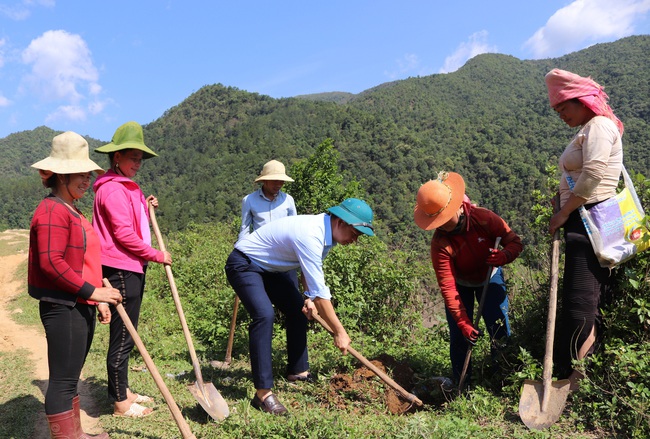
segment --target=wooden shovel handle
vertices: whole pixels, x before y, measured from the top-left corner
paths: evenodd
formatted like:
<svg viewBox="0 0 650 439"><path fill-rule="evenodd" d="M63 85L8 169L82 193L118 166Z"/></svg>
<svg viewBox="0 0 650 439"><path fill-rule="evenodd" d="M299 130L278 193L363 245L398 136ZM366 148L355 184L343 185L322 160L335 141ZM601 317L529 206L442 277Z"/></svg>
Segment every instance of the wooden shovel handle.
<svg viewBox="0 0 650 439"><path fill-rule="evenodd" d="M164 398L181 433L184 439L197 439L191 431L188 424L183 417L171 394L165 384L153 361L150 356L124 308L120 302L115 307L127 329L134 340L139 351L144 360L147 367ZM103 281L104 287L112 288L112 284L104 277Z"/></svg>
<svg viewBox="0 0 650 439"><path fill-rule="evenodd" d="M174 278L171 267L165 263L165 270L168 280L177 312L180 320L183 331L188 347L192 361L193 367L198 384L202 391L203 392L204 383L200 366L186 320ZM166 247L159 228L156 218L155 210L152 204L149 202L149 212L152 225L159 247L161 251L166 251Z"/></svg>
<svg viewBox="0 0 650 439"><path fill-rule="evenodd" d="M422 406L423 405L422 401L412 394L408 392L393 380L386 374L378 368L352 347L348 346L347 350L352 355L381 379L398 392L409 402L414 403L418 406ZM314 311L311 316L329 332L333 336L333 332L327 323Z"/></svg>
<svg viewBox="0 0 650 439"><path fill-rule="evenodd" d="M485 284L483 289L474 323L474 328L478 328L480 321L490 280L494 266L488 266L488 269L486 277ZM472 353L473 346L470 344L467 350L465 360L459 382L458 388L459 396L462 392L467 372ZM502 238L501 237L497 237L493 248L497 249Z"/></svg>
<svg viewBox="0 0 650 439"><path fill-rule="evenodd" d="M549 305L547 320L545 353L543 367L543 384L544 392L541 407L541 412L546 412L549 402L552 383L553 357L553 352L555 329L559 272L560 242L560 232L559 227L554 233L552 240L551 251L550 282ZM556 194L554 205L554 213L560 210L560 198Z"/></svg>
<svg viewBox="0 0 650 439"><path fill-rule="evenodd" d="M231 321L229 336L227 346L225 357L225 363L230 364L232 360L232 351L234 340L234 334L236 326L237 319L238 309L240 302L239 296L235 295L234 305L233 310Z"/></svg>

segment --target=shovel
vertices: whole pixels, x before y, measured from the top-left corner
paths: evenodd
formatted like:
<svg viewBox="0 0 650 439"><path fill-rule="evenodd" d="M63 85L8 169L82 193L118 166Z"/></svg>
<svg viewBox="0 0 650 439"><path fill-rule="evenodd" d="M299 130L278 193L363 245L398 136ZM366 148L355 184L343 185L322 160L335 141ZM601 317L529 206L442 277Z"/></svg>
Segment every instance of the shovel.
<svg viewBox="0 0 650 439"><path fill-rule="evenodd" d="M240 303L239 296L235 295L233 311L231 322L230 329L225 358L223 362L215 360L210 362L210 365L216 368L221 369L225 369L229 368L232 360L232 351L234 339L234 333L236 328L238 308Z"/></svg>
<svg viewBox="0 0 650 439"><path fill-rule="evenodd" d="M493 266L488 266L485 284L482 293L474 323L474 328L478 328L480 321L489 284L490 279L493 273ZM458 392L461 396L466 376L466 375L471 357L473 345L470 344L467 351L466 356L463 367L458 386ZM501 237L497 237L493 248L497 249L501 241Z"/></svg>
<svg viewBox="0 0 650 439"><path fill-rule="evenodd" d="M550 290L546 337L546 348L543 367L543 381L525 380L523 386L519 406L519 415L526 426L531 429L540 430L548 428L559 419L564 408L569 391L570 383L568 379L556 381L552 381L552 371L553 363L552 359L554 338L555 320L557 301L560 231L556 230L553 237L552 248ZM555 207L559 210L559 201L556 197Z"/></svg>
<svg viewBox="0 0 650 439"><path fill-rule="evenodd" d="M348 352L374 373L383 381L399 393L407 401L418 406L422 406L423 404L421 400L414 395L408 392L387 375L358 352L350 346L347 347ZM327 323L314 311L311 316L326 330L333 335L333 332Z"/></svg>
<svg viewBox="0 0 650 439"><path fill-rule="evenodd" d="M144 361L156 384L163 396L184 439L196 439L196 437L191 431L189 426L183 416L174 399L164 382L163 379L149 354L124 308L121 303L117 303L115 307L123 322L134 341ZM112 284L104 277L103 282L105 287L112 288Z"/></svg>
<svg viewBox="0 0 650 439"><path fill-rule="evenodd" d="M165 270L167 275L175 305L177 310L191 357L196 378L196 382L188 386L188 389L203 408L213 419L220 421L229 416L229 409L227 403L215 387L211 382L205 383L203 380L199 362L195 351L190 333L186 321L170 265L165 265ZM149 203L149 211L152 224L157 241L161 250L165 252L165 246L156 220L154 207Z"/></svg>

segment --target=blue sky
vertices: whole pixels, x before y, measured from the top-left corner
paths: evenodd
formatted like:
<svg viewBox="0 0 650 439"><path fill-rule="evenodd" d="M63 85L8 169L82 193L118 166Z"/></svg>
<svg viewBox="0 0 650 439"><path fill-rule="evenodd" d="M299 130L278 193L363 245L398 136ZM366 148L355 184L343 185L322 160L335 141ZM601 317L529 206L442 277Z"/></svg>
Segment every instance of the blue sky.
<svg viewBox="0 0 650 439"><path fill-rule="evenodd" d="M626 36L650 34L650 0L461 0L440 2L431 0L332 0L325 2L298 1L140 0L0 0L0 137L45 125L57 130L70 130L109 142L116 127L131 119L146 125L202 87L217 83L278 98L332 91L357 93L385 82L417 76L453 72L474 55L491 52L512 55L520 59L554 58L602 42L611 42Z"/></svg>

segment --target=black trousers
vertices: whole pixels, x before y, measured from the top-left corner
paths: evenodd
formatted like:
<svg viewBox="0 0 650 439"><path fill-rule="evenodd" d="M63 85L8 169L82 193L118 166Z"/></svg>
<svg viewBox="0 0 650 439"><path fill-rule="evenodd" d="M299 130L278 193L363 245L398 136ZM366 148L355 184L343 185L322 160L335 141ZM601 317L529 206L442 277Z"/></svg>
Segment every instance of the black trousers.
<svg viewBox="0 0 650 439"><path fill-rule="evenodd" d="M595 254L578 210L574 210L564 226L564 233L566 246L565 253L565 261L562 294L562 309L556 346L554 362L556 366L558 378L563 379L569 376L572 370L572 360L578 359L578 352L587 339L595 325L600 325L599 303L607 292L610 285L610 269L601 267Z"/></svg>
<svg viewBox="0 0 650 439"><path fill-rule="evenodd" d="M72 400L77 394L77 387L81 371L93 340L95 327L96 307L78 303L73 307L48 302L40 301L39 306L40 317L45 331L47 342L49 377L48 387L45 397L45 413L51 415L68 411L72 409Z"/></svg>
<svg viewBox="0 0 650 439"><path fill-rule="evenodd" d="M122 319L116 309L111 306L111 316L109 346L106 361L108 376L108 394L115 401L124 401L127 397L127 388L129 388L128 373L129 356L135 344ZM139 273L103 266L103 276L108 279L112 286L120 291L122 298L122 304L133 325L137 329L145 282L145 273Z"/></svg>

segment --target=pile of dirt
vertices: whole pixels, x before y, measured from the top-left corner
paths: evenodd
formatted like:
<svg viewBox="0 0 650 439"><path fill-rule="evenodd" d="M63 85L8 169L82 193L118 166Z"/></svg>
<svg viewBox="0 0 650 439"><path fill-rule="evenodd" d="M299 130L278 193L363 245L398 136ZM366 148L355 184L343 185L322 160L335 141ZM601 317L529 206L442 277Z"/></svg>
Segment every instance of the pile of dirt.
<svg viewBox="0 0 650 439"><path fill-rule="evenodd" d="M330 404L341 409L350 409L349 405L372 404L382 400L388 411L392 414L401 414L414 412L418 406L406 400L394 389L382 381L368 367L362 366L351 374L336 374L331 378L329 392ZM403 362L399 362L389 355L383 354L370 361L373 365L388 375L405 390L410 392L414 384L414 373L410 366Z"/></svg>

